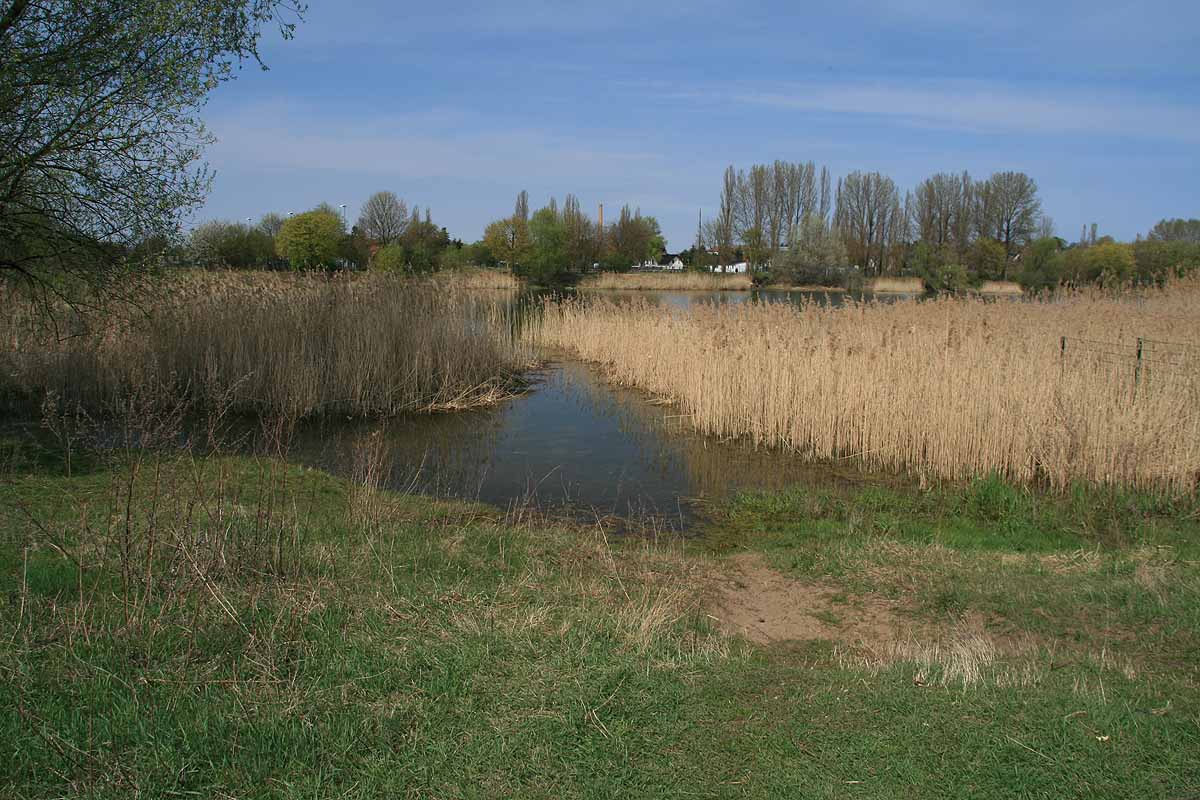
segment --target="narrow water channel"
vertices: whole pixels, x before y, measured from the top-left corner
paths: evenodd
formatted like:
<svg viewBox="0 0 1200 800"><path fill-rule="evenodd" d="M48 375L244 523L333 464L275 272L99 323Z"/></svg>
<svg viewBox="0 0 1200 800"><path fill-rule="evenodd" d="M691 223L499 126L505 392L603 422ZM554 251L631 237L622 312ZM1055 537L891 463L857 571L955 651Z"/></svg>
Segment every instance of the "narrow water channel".
<svg viewBox="0 0 1200 800"><path fill-rule="evenodd" d="M811 486L863 479L853 467L810 463L790 454L757 449L744 442L723 441L693 432L675 408L657 404L645 393L612 385L587 365L559 355L538 374L527 392L490 409L392 420L386 423L324 422L301 428L292 443L291 459L350 477L364 437L376 431L384 437L388 466L387 486L394 490L481 501L506 509L525 505L565 510L582 519L611 518L683 530L702 517L711 503L741 489L777 489L800 483ZM595 292L614 298L639 298L669 307L685 307L696 303L809 302L838 305L847 297L837 293L775 292Z"/></svg>
<svg viewBox="0 0 1200 800"><path fill-rule="evenodd" d="M388 465L386 485L393 490L481 501L506 509L527 505L565 511L583 520L602 518L683 530L702 517L711 502L743 489L777 489L799 483L808 485L838 483L855 478L855 469L808 463L788 454L757 449L745 443L724 441L692 432L674 408L655 404L644 393L610 385L588 366L569 359L550 363L536 377L529 391L490 409L393 420L387 423L320 423L300 429L292 443L290 459L350 478L364 438L377 430L384 438Z"/></svg>

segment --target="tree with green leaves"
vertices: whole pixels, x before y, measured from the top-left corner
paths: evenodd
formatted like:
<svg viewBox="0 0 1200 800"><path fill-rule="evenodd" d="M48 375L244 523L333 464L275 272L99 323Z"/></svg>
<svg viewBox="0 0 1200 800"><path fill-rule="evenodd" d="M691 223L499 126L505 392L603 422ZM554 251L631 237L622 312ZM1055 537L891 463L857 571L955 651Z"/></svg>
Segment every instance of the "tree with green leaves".
<svg viewBox="0 0 1200 800"><path fill-rule="evenodd" d="M1034 241L1024 252L1019 280L1023 288L1033 292L1056 287L1063 278L1063 241L1055 237L1043 237Z"/></svg>
<svg viewBox="0 0 1200 800"><path fill-rule="evenodd" d="M483 242L489 252L493 254L497 260L505 265L511 270L516 270L527 261L531 249L528 226L516 215L492 222L485 230Z"/></svg>
<svg viewBox="0 0 1200 800"><path fill-rule="evenodd" d="M1163 219L1158 222L1148 234L1148 239L1155 241L1182 241L1196 243L1200 243L1200 219Z"/></svg>
<svg viewBox="0 0 1200 800"><path fill-rule="evenodd" d="M665 245L657 220L652 217L642 217L640 210L631 210L629 206L624 205L617 219L609 228L605 237L606 252L602 255L607 267L619 271L626 271L665 251Z"/></svg>
<svg viewBox="0 0 1200 800"><path fill-rule="evenodd" d="M396 241L379 249L375 254L372 264L374 269L386 272L393 272L406 271L408 267L408 260L404 247Z"/></svg>
<svg viewBox="0 0 1200 800"><path fill-rule="evenodd" d="M1134 278L1136 266L1133 249L1130 245L1113 242L1106 242L1086 247L1074 247L1066 251L1063 258L1063 271L1065 279L1074 284L1098 283L1104 286L1114 287L1122 285Z"/></svg>
<svg viewBox="0 0 1200 800"><path fill-rule="evenodd" d="M547 206L534 213L529 223L531 249L527 271L530 276L545 281L552 279L557 273L566 269L568 264L567 233L562 217L553 206Z"/></svg>
<svg viewBox="0 0 1200 800"><path fill-rule="evenodd" d="M332 267L336 264L341 254L342 241L345 236L344 224L340 215L325 208L319 207L311 211L296 215L285 221L276 240L277 255L287 260L292 269L316 269Z"/></svg>
<svg viewBox="0 0 1200 800"><path fill-rule="evenodd" d="M989 237L980 237L971 247L969 255L969 265L972 271L980 278L986 280L993 280L1006 279L1008 256L1004 245L1000 242Z"/></svg>
<svg viewBox="0 0 1200 800"><path fill-rule="evenodd" d="M1144 284L1162 285L1171 278L1184 276L1200 269L1200 242L1192 242L1182 239L1167 240L1159 239L1147 239L1133 243L1133 249L1137 281Z"/></svg>
<svg viewBox="0 0 1200 800"><path fill-rule="evenodd" d="M200 161L204 146L213 140L196 114L212 90L246 61L262 64L256 46L265 27L276 26L287 39L304 8L284 0L5 0L0 6L0 268L39 286L60 289L64 273L97 279L125 263L134 246L151 237L176 235L180 216L197 208L203 201L212 177Z"/></svg>
<svg viewBox="0 0 1200 800"><path fill-rule="evenodd" d="M195 266L246 268L268 266L275 256L274 240L261 227L220 221L210 221L197 226L190 234L187 251L190 263Z"/></svg>
<svg viewBox="0 0 1200 800"><path fill-rule="evenodd" d="M841 237L831 230L824 219L813 213L805 216L793 234L793 245L780 256L778 265L773 269L773 276L775 280L796 285L838 285L844 280L847 257L845 247Z"/></svg>
<svg viewBox="0 0 1200 800"><path fill-rule="evenodd" d="M578 199L569 193L564 200L561 216L566 239L565 245L568 269L578 272L586 271L596 261L598 245L596 233L596 226L581 209Z"/></svg>

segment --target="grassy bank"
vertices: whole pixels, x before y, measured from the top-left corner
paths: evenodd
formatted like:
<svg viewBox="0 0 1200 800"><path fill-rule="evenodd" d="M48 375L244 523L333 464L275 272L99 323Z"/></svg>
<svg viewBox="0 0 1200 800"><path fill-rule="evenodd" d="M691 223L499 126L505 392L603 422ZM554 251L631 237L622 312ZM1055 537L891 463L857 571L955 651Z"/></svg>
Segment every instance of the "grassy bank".
<svg viewBox="0 0 1200 800"><path fill-rule="evenodd" d="M831 497L794 492L743 496L720 510L707 539L695 546L608 539L600 531L504 517L486 508L399 496L373 488L379 457L367 438L358 481L345 482L271 458L198 460L175 453L112 453L73 460L24 440L4 442L0 491L0 743L0 794L14 798L166 796L877 797L1180 797L1199 788L1196 519L1185 510L1126 502L1050 505L994 482L930 495L865 490ZM776 635L737 628L745 620Z"/></svg>
<svg viewBox="0 0 1200 800"><path fill-rule="evenodd" d="M616 303L595 299L550 306L529 333L535 343L564 348L604 368L616 382L641 388L677 404L680 414L701 432L738 438L820 459L853 459L877 468L910 470L922 478L958 480L995 472L1012 482L1064 488L1077 481L1191 493L1200 473L1200 376L1191 360L1180 360L1187 345L1157 345L1156 360L1138 367L1134 345L1138 338L1185 344L1200 336L1200 283L1186 282L1164 290L1124 296L1079 294L1049 302L997 303L967 297L884 304L850 304L837 308L788 304L702 305L668 313L647 303ZM1074 342L1063 357L1062 336Z"/></svg>
<svg viewBox="0 0 1200 800"><path fill-rule="evenodd" d="M586 276L579 282L579 288L662 291L746 291L752 288L751 277L745 274L726 274L684 271L668 273L621 273L605 272Z"/></svg>
<svg viewBox="0 0 1200 800"><path fill-rule="evenodd" d="M0 354L0 400L35 410L46 400L96 413L154 397L195 408L278 415L294 419L314 414L389 415L411 411L463 408L488 403L506 394L514 376L533 359L528 349L514 340L504 300L434 283L375 275L338 276L224 272L174 273L133 297L139 305L123 314L93 316L87 329L68 312L59 317L66 324L53 328L39 310L15 294L8 299L17 312L0 321L0 339L8 345Z"/></svg>

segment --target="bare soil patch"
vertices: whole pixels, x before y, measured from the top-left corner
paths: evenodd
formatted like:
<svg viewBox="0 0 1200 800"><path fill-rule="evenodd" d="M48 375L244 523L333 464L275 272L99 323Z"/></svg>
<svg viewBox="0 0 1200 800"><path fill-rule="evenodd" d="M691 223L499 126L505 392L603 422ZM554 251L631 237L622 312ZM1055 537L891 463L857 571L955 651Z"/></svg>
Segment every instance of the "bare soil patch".
<svg viewBox="0 0 1200 800"><path fill-rule="evenodd" d="M730 557L729 562L733 568L715 581L710 612L727 632L744 636L752 642L763 644L786 641L827 640L875 649L882 645L913 638L925 628L898 602L883 598L849 595L835 586L819 582L806 582L787 577L770 567L759 554L747 553Z"/></svg>

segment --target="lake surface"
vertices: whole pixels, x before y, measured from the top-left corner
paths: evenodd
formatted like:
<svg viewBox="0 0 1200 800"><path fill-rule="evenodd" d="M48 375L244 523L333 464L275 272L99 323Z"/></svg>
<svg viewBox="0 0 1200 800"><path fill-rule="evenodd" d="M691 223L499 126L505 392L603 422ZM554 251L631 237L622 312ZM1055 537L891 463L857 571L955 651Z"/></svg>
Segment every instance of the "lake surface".
<svg viewBox="0 0 1200 800"><path fill-rule="evenodd" d="M487 410L407 418L381 423L320 423L300 429L293 440L290 459L339 474L353 477L357 455L366 437L377 431L383 438L389 464L385 485L395 490L483 501L507 509L528 505L564 510L583 520L617 518L681 531L703 515L707 503L740 489L778 489L795 484L837 484L862 478L853 468L809 463L790 455L699 435L687 427L674 408L658 405L641 392L611 386L584 364L566 359L549 364L527 393Z"/></svg>
<svg viewBox="0 0 1200 800"><path fill-rule="evenodd" d="M561 356L540 372L527 392L490 409L392 420L385 423L318 423L300 428L292 442L292 459L352 478L365 437L377 432L383 439L388 466L385 484L395 490L482 501L505 509L529 505L566 510L582 519L650 520L664 527L683 530L703 514L707 503L739 490L778 489L793 485L832 485L862 481L863 475L849 465L811 463L788 453L756 449L744 442L723 441L693 432L673 407L656 404L647 394L607 383L592 367ZM870 300L871 296L829 292L673 292L583 291L584 296L642 300L676 309L703 303L783 302L840 305L849 299ZM516 298L517 317L538 304L536 294ZM881 302L908 298L904 295L879 295Z"/></svg>
<svg viewBox="0 0 1200 800"><path fill-rule="evenodd" d="M798 306L809 304L838 307L850 302L894 302L916 298L921 295L912 294L830 291L759 289L747 291L662 291L640 290L593 290L585 289L578 292L581 296L606 298L621 301L632 301L639 298L651 304L677 308L686 308L699 304L736 305L753 302L768 303L788 303Z"/></svg>
<svg viewBox="0 0 1200 800"><path fill-rule="evenodd" d="M532 375L529 390L487 409L374 421L323 419L302 423L294 433L287 455L293 461L355 479L367 438L379 436L386 466L383 485L397 491L482 501L505 509L527 507L561 510L582 521L604 519L620 527L630 523L680 531L702 518L710 504L740 490L775 490L798 484L831 488L872 480L848 462L814 463L788 453L758 449L746 443L697 434L674 407L658 404L646 393L609 384L594 368L561 353L550 353L545 368ZM760 292L604 292L586 292L613 298L638 298L670 308L683 308L700 303L805 302L840 305L849 296L840 293ZM514 322L540 305L539 294L512 295ZM256 453L260 431L255 423L233 429L240 446ZM115 431L95 431L100 448L120 446Z"/></svg>

